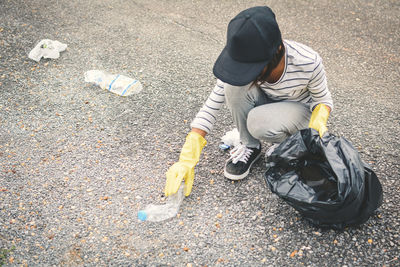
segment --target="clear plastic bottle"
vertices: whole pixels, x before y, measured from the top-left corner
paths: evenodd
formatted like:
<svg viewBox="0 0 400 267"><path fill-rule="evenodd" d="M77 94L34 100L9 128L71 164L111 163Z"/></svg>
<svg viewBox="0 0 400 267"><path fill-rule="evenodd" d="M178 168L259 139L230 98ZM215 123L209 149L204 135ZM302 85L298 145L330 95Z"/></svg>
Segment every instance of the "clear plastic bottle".
<svg viewBox="0 0 400 267"><path fill-rule="evenodd" d="M110 73L98 70L91 70L84 73L85 78L85 82L94 83L102 88L110 91L121 96L127 96L138 93L143 89L142 84L138 80L127 77L119 74L115 75Z"/></svg>
<svg viewBox="0 0 400 267"><path fill-rule="evenodd" d="M166 204L162 205L157 205L151 204L147 205L145 209L138 212L138 219L142 221L146 221L157 222L165 220L176 216L179 210L179 208L184 198L184 183L182 183L177 193L168 197Z"/></svg>

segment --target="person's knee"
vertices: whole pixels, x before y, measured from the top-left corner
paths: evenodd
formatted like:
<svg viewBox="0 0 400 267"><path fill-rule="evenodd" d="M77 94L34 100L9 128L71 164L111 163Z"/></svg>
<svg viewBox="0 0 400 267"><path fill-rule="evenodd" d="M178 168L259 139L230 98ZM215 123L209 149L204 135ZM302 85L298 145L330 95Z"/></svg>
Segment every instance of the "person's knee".
<svg viewBox="0 0 400 267"><path fill-rule="evenodd" d="M278 143L284 140L288 135L282 129L278 127L277 123L275 122L276 118L267 118L265 113L260 114L256 108L250 111L248 115L247 122L247 127L250 134L256 139L274 143Z"/></svg>
<svg viewBox="0 0 400 267"><path fill-rule="evenodd" d="M259 139L264 139L265 137L266 132L265 132L268 127L268 126L263 123L260 123L258 113L256 109L252 109L249 113L247 119L247 127L250 134L255 138L261 140Z"/></svg>

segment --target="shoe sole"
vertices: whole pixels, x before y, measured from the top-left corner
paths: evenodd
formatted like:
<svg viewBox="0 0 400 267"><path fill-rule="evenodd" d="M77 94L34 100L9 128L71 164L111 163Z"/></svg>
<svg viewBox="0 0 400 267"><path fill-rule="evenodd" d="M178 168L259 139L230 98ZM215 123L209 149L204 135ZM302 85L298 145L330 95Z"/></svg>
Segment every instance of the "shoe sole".
<svg viewBox="0 0 400 267"><path fill-rule="evenodd" d="M236 181L237 180L241 180L248 176L248 175L250 172L251 168L254 163L258 161L261 156L261 153L259 153L259 154L256 158L250 165L247 171L244 173L240 175L234 175L227 172L226 171L225 167L224 170L224 176L228 179Z"/></svg>

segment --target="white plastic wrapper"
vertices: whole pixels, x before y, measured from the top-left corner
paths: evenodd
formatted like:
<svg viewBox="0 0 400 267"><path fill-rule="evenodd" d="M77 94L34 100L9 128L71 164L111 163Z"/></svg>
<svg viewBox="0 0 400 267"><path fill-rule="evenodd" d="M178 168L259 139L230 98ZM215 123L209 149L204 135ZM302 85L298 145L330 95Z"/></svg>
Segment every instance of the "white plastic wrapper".
<svg viewBox="0 0 400 267"><path fill-rule="evenodd" d="M44 58L48 58L55 59L59 58L61 52L65 51L67 47L67 45L60 42L47 39L43 39L31 50L28 56L31 59L37 62L39 62L42 57Z"/></svg>
<svg viewBox="0 0 400 267"><path fill-rule="evenodd" d="M232 148L233 147L238 146L240 143L240 135L237 129L238 128L234 128L233 130L226 132L224 136L221 138L221 142L227 146Z"/></svg>

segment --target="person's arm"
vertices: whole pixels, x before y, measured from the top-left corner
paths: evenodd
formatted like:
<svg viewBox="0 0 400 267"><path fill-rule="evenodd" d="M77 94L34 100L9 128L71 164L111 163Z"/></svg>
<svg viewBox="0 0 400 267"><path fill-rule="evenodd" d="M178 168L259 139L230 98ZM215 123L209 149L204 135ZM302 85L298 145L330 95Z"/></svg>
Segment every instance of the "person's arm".
<svg viewBox="0 0 400 267"><path fill-rule="evenodd" d="M203 130L196 128L192 128L192 130L190 131L195 132L199 134L204 138L206 136L207 132Z"/></svg>
<svg viewBox="0 0 400 267"><path fill-rule="evenodd" d="M315 63L313 72L310 81L307 86L308 89L312 98L311 110L314 111L319 104L323 104L329 108L330 113L333 109L333 101L330 90L329 90L324 66L321 57L317 54L315 59Z"/></svg>
<svg viewBox="0 0 400 267"><path fill-rule="evenodd" d="M217 83L206 101L191 124L191 129L182 148L179 160L169 168L166 174L167 179L164 192L166 196L174 194L177 192L181 184L182 180L185 180L185 195L188 196L191 192L194 179L194 169L200 158L201 152L204 147L207 143L205 139L206 134L210 132L216 120L216 117L223 104L225 99L223 82L218 80Z"/></svg>
<svg viewBox="0 0 400 267"><path fill-rule="evenodd" d="M332 112L333 102L332 97L327 85L327 81L325 71L322 60L317 53L315 61L315 65L311 79L308 85L308 89L310 92L312 99L312 104L311 106L312 112L309 124L309 128L312 128L318 131L321 138L327 130L327 123L331 110Z"/></svg>
<svg viewBox="0 0 400 267"><path fill-rule="evenodd" d="M214 124L215 124L217 116L222 107L225 100L224 85L223 81L218 80L215 86L205 102L193 120L190 125L192 129L196 129L201 130L207 133L211 132Z"/></svg>

